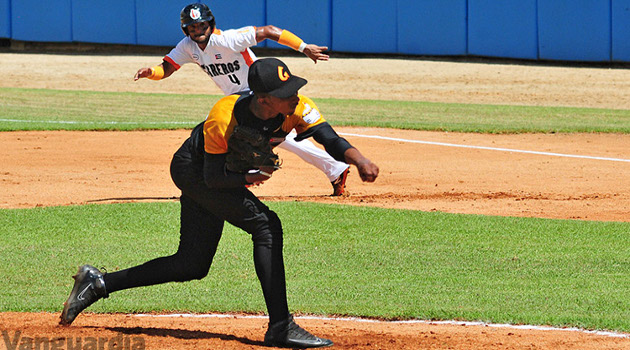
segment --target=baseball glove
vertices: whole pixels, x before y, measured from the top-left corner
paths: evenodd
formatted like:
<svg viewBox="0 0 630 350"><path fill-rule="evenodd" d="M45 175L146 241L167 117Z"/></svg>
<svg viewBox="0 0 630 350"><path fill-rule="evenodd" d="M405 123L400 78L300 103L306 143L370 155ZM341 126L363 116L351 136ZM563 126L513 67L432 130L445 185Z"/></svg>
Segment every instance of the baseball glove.
<svg viewBox="0 0 630 350"><path fill-rule="evenodd" d="M236 126L228 141L228 152L226 158L226 167L228 171L244 173L250 170L260 169L262 167L272 167L277 170L280 166L280 161L278 155L273 152L268 138L259 131L253 128L241 126Z"/></svg>

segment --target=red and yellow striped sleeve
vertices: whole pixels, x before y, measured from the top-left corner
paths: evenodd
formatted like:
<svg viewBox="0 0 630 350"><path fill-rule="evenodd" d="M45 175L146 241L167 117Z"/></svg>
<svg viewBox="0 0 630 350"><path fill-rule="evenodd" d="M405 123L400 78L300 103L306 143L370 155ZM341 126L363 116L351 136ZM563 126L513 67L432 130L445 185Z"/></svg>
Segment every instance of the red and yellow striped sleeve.
<svg viewBox="0 0 630 350"><path fill-rule="evenodd" d="M176 63L173 59L168 56L164 56L163 61L165 61L171 64L175 69L175 70L179 70L181 67L180 65Z"/></svg>

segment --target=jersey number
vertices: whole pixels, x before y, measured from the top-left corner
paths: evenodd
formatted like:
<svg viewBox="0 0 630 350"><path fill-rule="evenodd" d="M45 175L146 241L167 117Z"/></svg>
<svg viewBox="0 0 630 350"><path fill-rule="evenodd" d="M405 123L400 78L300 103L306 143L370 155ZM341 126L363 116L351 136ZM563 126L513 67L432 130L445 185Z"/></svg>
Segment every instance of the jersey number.
<svg viewBox="0 0 630 350"><path fill-rule="evenodd" d="M240 80L238 78L235 74L229 74L228 76L231 82L237 85L240 85Z"/></svg>

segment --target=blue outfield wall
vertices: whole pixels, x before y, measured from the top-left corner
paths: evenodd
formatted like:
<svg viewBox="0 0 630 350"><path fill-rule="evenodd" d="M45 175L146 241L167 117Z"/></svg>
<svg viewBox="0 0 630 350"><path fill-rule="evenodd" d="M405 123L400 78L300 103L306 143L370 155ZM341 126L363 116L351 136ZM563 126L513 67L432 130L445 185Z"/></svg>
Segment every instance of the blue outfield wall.
<svg viewBox="0 0 630 350"><path fill-rule="evenodd" d="M186 5L190 4L191 0L136 0L136 9L137 45L174 46L184 37L180 24L180 12ZM241 0L237 2L228 0L216 0L208 3L215 18L217 28L222 30L235 29L250 25L259 26L265 24L265 0ZM262 42L257 47L264 47L266 43ZM160 15L155 15L158 8Z"/></svg>
<svg viewBox="0 0 630 350"><path fill-rule="evenodd" d="M611 61L611 2L607 0L579 0L579 7L574 0L557 0L555 1L538 1L539 51L540 59L557 60L584 61Z"/></svg>
<svg viewBox="0 0 630 350"><path fill-rule="evenodd" d="M327 46L333 51L341 52L463 56L468 55L511 58L580 61L611 61L630 62L630 0L363 0L319 0L299 1L277 0L214 0L208 3L217 19L217 28L225 30L251 25L258 26L270 24L291 30L307 42ZM46 42L76 42L166 46L175 46L183 37L179 23L179 13L191 0L43 0L27 2L23 0L0 0L0 37L23 41ZM274 42L264 41L258 47L285 48Z"/></svg>
<svg viewBox="0 0 630 350"><path fill-rule="evenodd" d="M184 35L180 26L180 13L183 8L190 3L190 0L136 0L135 19L137 28L136 35L138 45L159 46L173 46L181 40ZM156 9L159 9L160 15L156 15Z"/></svg>
<svg viewBox="0 0 630 350"><path fill-rule="evenodd" d="M397 12L397 53L424 55L467 55L467 4L466 0L441 0L439 1L398 1Z"/></svg>
<svg viewBox="0 0 630 350"><path fill-rule="evenodd" d="M222 29L235 29L247 26L260 26L266 24L265 5L267 1L263 0L214 0L210 2L205 2L210 8L216 18L217 28ZM176 13L179 15L179 11Z"/></svg>
<svg viewBox="0 0 630 350"><path fill-rule="evenodd" d="M267 1L263 0L215 0L203 2L209 6L216 19L217 28L224 30L229 29L235 29L247 26L261 26L266 24L266 10L265 5ZM261 42L256 47L264 47L268 44L265 42Z"/></svg>
<svg viewBox="0 0 630 350"><path fill-rule="evenodd" d="M72 40L76 42L102 43L123 44L137 44L136 35L136 12L135 1L121 0L72 0Z"/></svg>
<svg viewBox="0 0 630 350"><path fill-rule="evenodd" d="M32 2L15 0L11 0L11 25L12 39L24 41L47 42L72 42L72 0L55 0Z"/></svg>
<svg viewBox="0 0 630 350"><path fill-rule="evenodd" d="M468 0L468 53L472 55L485 56L491 56L513 58L538 59L537 14L537 0Z"/></svg>
<svg viewBox="0 0 630 350"><path fill-rule="evenodd" d="M334 0L332 6L332 50L365 53L397 53L397 1L355 0Z"/></svg>
<svg viewBox="0 0 630 350"><path fill-rule="evenodd" d="M0 0L0 38L11 38L11 2L8 0Z"/></svg>
<svg viewBox="0 0 630 350"><path fill-rule="evenodd" d="M613 0L612 3L612 61L623 61L630 62L630 0Z"/></svg>
<svg viewBox="0 0 630 350"><path fill-rule="evenodd" d="M266 18L268 24L274 25L280 28L287 29L302 38L305 42L327 47L331 48L332 40L332 25L331 16L332 6L330 0L289 1L283 0L267 0ZM287 48L276 43L276 42L267 40L267 47L272 48Z"/></svg>

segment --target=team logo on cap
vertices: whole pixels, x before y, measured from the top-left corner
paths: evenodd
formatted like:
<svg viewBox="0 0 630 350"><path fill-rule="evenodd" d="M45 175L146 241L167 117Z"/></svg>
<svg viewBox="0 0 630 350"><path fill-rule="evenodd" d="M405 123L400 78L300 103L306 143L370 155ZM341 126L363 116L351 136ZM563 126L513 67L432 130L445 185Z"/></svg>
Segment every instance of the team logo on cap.
<svg viewBox="0 0 630 350"><path fill-rule="evenodd" d="M190 10L190 17L194 20L196 20L200 18L201 16L201 14L199 10L200 9L194 8Z"/></svg>
<svg viewBox="0 0 630 350"><path fill-rule="evenodd" d="M282 66L278 66L278 75L281 81L287 81L290 77L288 73L284 71Z"/></svg>

